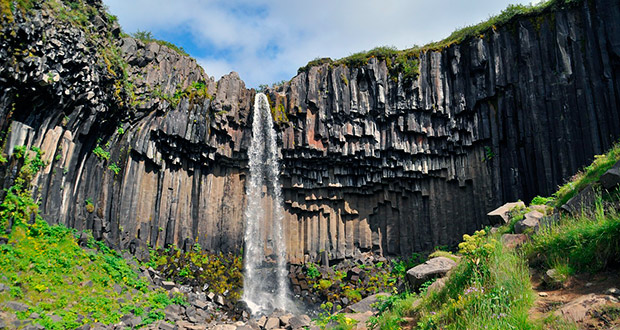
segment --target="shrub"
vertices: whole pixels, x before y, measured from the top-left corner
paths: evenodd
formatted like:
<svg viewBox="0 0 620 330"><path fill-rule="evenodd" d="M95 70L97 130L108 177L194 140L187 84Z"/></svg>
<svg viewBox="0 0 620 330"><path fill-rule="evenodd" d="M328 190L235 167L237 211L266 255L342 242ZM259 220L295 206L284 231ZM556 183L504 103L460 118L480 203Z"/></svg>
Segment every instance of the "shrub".
<svg viewBox="0 0 620 330"><path fill-rule="evenodd" d="M93 151L93 152L98 159L102 161L108 161L110 158L110 154L109 152L104 150L100 145L97 145Z"/></svg>

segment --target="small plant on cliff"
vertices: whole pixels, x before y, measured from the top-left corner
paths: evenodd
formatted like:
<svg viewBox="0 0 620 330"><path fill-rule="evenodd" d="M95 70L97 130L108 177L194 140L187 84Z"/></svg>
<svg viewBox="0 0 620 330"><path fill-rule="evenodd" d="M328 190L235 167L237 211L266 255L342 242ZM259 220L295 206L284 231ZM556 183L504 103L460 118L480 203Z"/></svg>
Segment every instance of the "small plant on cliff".
<svg viewBox="0 0 620 330"><path fill-rule="evenodd" d="M118 175L121 170L121 168L115 163L113 163L109 165L108 168L109 169L114 172L115 175Z"/></svg>
<svg viewBox="0 0 620 330"><path fill-rule="evenodd" d="M110 158L110 154L109 152L104 150L100 145L97 145L93 151L93 152L98 159L102 161L108 161Z"/></svg>
<svg viewBox="0 0 620 330"><path fill-rule="evenodd" d="M307 265L306 263L306 276L307 274L308 278L313 279L319 278L321 275L318 269L316 264L312 263L308 263Z"/></svg>
<svg viewBox="0 0 620 330"><path fill-rule="evenodd" d="M88 213L90 213L94 212L95 208L93 202L91 201L93 200L89 198L85 200L85 206Z"/></svg>

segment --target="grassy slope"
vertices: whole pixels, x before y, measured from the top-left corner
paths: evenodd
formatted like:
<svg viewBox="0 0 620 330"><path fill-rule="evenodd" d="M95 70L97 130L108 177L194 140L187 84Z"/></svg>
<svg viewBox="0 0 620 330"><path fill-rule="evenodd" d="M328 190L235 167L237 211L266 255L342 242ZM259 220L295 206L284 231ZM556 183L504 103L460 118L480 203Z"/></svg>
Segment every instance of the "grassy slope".
<svg viewBox="0 0 620 330"><path fill-rule="evenodd" d="M415 316L418 329L576 329L576 325L553 317L537 321L530 321L528 312L534 301L533 292L531 288L528 264L545 269L554 268L561 270L567 276L580 272L595 272L604 270L610 264L620 264L620 216L617 211L619 196L617 189L611 192L603 191L597 199L594 211L575 216L563 215L559 221L540 230L518 251L507 249L499 242L500 235L513 230L509 224L492 236L481 230L472 236L464 235L464 242L459 245L462 260L452 273L444 289L439 292L406 295L398 300L390 302L392 306L389 310L371 321L381 329L399 329L404 316ZM537 198L536 201L545 200L551 205L561 206L569 196L573 196L587 184L597 182L601 175L620 160L620 144L616 144L607 154L598 156L592 164L576 175L556 192L552 198ZM516 220L528 211L527 207L513 215ZM412 302L420 299L420 307L412 308Z"/></svg>
<svg viewBox="0 0 620 330"><path fill-rule="evenodd" d="M0 293L0 310L11 312L3 303L9 301L25 302L30 308L26 311L17 313L17 319L26 319L36 312L41 317L33 321L49 329L73 328L89 323L100 323L109 324L118 322L123 315L130 312L143 317L143 325L164 317L163 308L172 303L184 303L182 296L169 297L164 290L150 290L134 269L114 251L90 238L88 242L90 249L85 250L78 246L74 230L59 226L49 226L38 214L38 206L31 196L30 182L35 174L46 165L41 159L41 152L36 148L30 151L18 146L12 158L23 161L18 177L13 186L8 189L6 198L0 206L0 236L8 240L7 244L0 245L0 283L9 288ZM60 320L53 321L52 315L56 315ZM11 229L7 235L7 228Z"/></svg>

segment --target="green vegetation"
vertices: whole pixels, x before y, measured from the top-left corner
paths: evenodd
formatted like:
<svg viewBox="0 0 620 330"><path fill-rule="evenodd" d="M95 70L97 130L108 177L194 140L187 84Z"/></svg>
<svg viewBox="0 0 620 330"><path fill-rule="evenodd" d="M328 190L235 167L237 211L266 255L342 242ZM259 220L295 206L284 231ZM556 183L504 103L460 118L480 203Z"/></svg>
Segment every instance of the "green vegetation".
<svg viewBox="0 0 620 330"><path fill-rule="evenodd" d="M575 6L583 2L583 0L552 0L535 5L510 5L498 15L491 17L487 20L470 26L466 26L456 30L448 37L440 41L430 43L424 46L415 46L409 49L401 50L388 46L377 47L368 51L363 51L335 61L329 58L317 58L311 61L305 66L298 69L298 73L308 72L311 67L327 64L331 66L344 65L351 67L359 67L367 64L371 57L386 61L391 75L395 81L400 72L405 81L413 79L419 75L419 60L420 54L430 51L438 51L472 38L484 38L488 33L513 22L516 17L533 17L542 15L553 10ZM539 28L543 19L535 20L536 27Z"/></svg>
<svg viewBox="0 0 620 330"><path fill-rule="evenodd" d="M157 250L152 250L150 266L154 267L169 279L173 280L177 283L195 286L201 286L208 285L209 291L219 294L225 294L227 291L227 298L234 302L240 299L243 279L242 270L242 256L230 253L226 254L221 252L217 253L213 253L202 250L196 243L191 251L183 252L177 249Z"/></svg>
<svg viewBox="0 0 620 330"><path fill-rule="evenodd" d="M596 206L596 210L593 215L582 215L575 217L567 216L562 218L560 222L543 227L523 249L530 260L543 263L546 267L559 269L568 267L564 273L571 274L575 272L597 272L603 270L608 264L620 262L620 216L615 209L604 209L602 197L599 197Z"/></svg>
<svg viewBox="0 0 620 330"><path fill-rule="evenodd" d="M26 319L34 312L41 316L34 321L48 329L65 329L98 322L108 324L118 322L125 311L134 310L138 316L146 310L151 310L144 318L143 325L163 318L162 309L173 302L164 291L148 291L147 285L138 275L118 254L100 242L96 242L90 237L87 244L90 250L84 250L77 245L76 231L59 225L50 227L38 214L38 205L32 197L30 182L35 174L46 165L41 159L41 151L35 147L28 153L24 147L16 147L13 157L24 161L15 183L7 191L7 196L0 206L0 235L8 240L8 244L0 244L0 283L7 285L10 289L0 293L0 301L21 301L29 306L28 310L17 314L18 319ZM53 321L52 315L60 316L60 321Z"/></svg>
<svg viewBox="0 0 620 330"><path fill-rule="evenodd" d="M162 92L160 85L153 89L152 95L168 102L174 107L178 106L182 99L186 98L189 100L190 108L199 102L208 99L213 100L214 96L209 93L207 85L202 81L198 81L190 84L187 88L183 88L182 86L178 86L174 94L170 95Z"/></svg>
<svg viewBox="0 0 620 330"><path fill-rule="evenodd" d="M109 152L104 150L98 143L94 150L93 151L93 152L98 159L102 161L108 161L110 158L110 154Z"/></svg>
<svg viewBox="0 0 620 330"><path fill-rule="evenodd" d="M155 39L150 31L145 31L137 30L132 36L135 38L140 40L145 43L155 42L156 43L167 47L175 51L181 55L188 56L190 55L181 47L175 45L167 41Z"/></svg>
<svg viewBox="0 0 620 330"><path fill-rule="evenodd" d="M536 205L561 205L560 200L573 195L583 186L597 182L600 177L619 160L619 146L615 145L607 154L596 157L593 163L566 184L552 197L535 197L529 207L511 210L511 222L492 235L483 230L471 235L464 235L464 241L458 246L461 258L456 268L452 270L444 288L427 293L423 291L419 294L404 293L379 304L380 314L369 321L368 326L383 329L399 329L407 317L413 317L418 329L577 329L576 325L556 316L551 316L535 321L528 318L528 312L533 305L534 297L530 282L528 265L548 269L555 269L557 277L561 282L578 273L603 271L610 265L617 265L620 261L620 215L617 207L620 197L617 190L600 194L596 200L593 211L574 216L564 214L558 222L543 225L539 231L531 234L531 239L516 251L505 248L498 238L504 233L513 232L514 223L519 220ZM599 312L612 316L618 311L613 309ZM435 252L430 256L440 256L443 252Z"/></svg>
<svg viewBox="0 0 620 330"><path fill-rule="evenodd" d="M115 175L118 175L121 170L121 168L115 163L113 163L109 165L108 168L109 169L114 172Z"/></svg>
<svg viewBox="0 0 620 330"><path fill-rule="evenodd" d="M588 185L598 180L602 174L603 174L613 166L616 162L620 161L620 143L616 143L610 151L603 155L597 155L592 164L586 167L571 178L571 180L559 188L557 192L553 195L556 201L555 206L559 207L563 205L577 193Z"/></svg>
<svg viewBox="0 0 620 330"><path fill-rule="evenodd" d="M288 118L286 110L283 104L282 103L278 103L277 107L272 107L271 110L272 117L275 123L284 123L289 122L289 118Z"/></svg>

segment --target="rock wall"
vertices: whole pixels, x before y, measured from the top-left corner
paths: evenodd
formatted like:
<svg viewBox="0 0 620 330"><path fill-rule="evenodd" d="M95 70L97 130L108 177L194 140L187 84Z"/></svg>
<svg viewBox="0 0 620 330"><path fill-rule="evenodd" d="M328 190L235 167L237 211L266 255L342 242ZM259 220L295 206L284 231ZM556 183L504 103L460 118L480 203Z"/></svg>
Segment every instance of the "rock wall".
<svg viewBox="0 0 620 330"><path fill-rule="evenodd" d="M532 17L519 17L480 36L440 50L420 53L419 75L412 81L391 70L387 61L371 58L366 65L355 67L327 64L312 67L283 85L269 90L280 134L288 248L291 261L314 259L320 251L327 251L331 258L345 258L370 250L389 255L402 255L460 241L461 235L487 225L485 214L505 201L545 195L620 137L620 7L613 0L596 0ZM189 58L155 42L145 44L132 38L113 38L127 65L131 94L118 97L118 77L113 76L78 28L63 25L43 7L27 17L17 16L15 24L3 27L0 76L0 128L8 132L5 151L22 144L42 147L50 164L36 180L44 218L81 229L92 229L96 237L123 248L142 242L160 246L171 244L188 247L195 242L211 250L238 250L242 245L245 178L254 90L248 90L234 72L215 83ZM90 21L101 25L100 30L114 32L118 28L101 18ZM2 168L5 186L10 183L16 164ZM108 161L92 152L98 145L111 153ZM110 168L111 163L120 167L117 175Z"/></svg>

